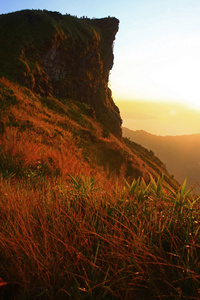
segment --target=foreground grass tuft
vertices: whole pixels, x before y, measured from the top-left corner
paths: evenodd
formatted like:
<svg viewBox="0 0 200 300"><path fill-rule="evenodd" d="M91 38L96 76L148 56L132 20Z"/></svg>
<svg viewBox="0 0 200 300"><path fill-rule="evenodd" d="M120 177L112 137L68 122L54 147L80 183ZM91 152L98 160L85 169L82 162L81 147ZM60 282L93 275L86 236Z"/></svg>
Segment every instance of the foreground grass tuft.
<svg viewBox="0 0 200 300"><path fill-rule="evenodd" d="M64 180L60 177L47 177L43 176L34 181L29 178L20 180L15 178L1 179L0 184L0 211L1 215L0 228L0 275L13 289L13 299L186 299L199 299L200 278L199 265L199 231L200 227L199 208L199 199L185 190L185 182L178 192L163 188L162 177L156 183L152 178L149 184L139 179L130 184L126 181L123 186L118 185L108 188L100 184L94 177L72 176L69 180Z"/></svg>

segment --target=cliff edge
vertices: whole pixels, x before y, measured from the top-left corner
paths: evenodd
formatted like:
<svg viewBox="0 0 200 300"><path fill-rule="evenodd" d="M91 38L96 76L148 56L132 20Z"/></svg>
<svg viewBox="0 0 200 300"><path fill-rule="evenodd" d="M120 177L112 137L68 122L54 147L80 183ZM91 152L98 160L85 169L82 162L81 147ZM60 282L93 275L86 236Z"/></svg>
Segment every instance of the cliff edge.
<svg viewBox="0 0 200 300"><path fill-rule="evenodd" d="M85 103L93 110L96 117L108 131L121 138L121 125L122 121L118 107L114 104L111 91L108 86L109 73L113 65L113 41L118 30L119 22L116 18L90 19L85 18L79 19L69 15L62 15L57 12L52 12L36 10L26 10L0 16L0 75L5 77L42 95L51 95L55 96L61 100L65 98L73 99Z"/></svg>

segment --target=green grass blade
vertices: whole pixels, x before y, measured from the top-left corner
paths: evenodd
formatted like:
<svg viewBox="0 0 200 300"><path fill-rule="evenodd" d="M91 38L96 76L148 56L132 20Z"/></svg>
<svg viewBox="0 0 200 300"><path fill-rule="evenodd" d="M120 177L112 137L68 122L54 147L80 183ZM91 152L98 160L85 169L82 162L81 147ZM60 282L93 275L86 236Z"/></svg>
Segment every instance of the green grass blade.
<svg viewBox="0 0 200 300"><path fill-rule="evenodd" d="M186 177L182 186L180 195L182 199L185 195L187 182L187 179Z"/></svg>

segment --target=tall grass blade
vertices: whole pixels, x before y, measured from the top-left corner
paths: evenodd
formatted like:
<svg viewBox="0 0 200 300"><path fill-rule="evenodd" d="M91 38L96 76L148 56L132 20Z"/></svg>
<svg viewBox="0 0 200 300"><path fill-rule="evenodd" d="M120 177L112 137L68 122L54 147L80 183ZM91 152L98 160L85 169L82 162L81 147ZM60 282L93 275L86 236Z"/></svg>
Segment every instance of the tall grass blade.
<svg viewBox="0 0 200 300"><path fill-rule="evenodd" d="M150 173L150 179L151 187L152 187L154 192L157 192L157 185L154 179Z"/></svg>
<svg viewBox="0 0 200 300"><path fill-rule="evenodd" d="M185 178L184 182L181 189L180 197L183 198L185 195L187 183L187 178Z"/></svg>

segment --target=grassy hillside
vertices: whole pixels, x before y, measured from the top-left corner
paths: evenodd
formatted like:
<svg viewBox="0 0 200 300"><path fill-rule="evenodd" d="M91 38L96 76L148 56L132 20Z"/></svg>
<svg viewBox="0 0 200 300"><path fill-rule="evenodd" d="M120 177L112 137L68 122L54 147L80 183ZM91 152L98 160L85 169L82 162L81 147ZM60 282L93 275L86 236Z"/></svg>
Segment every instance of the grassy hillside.
<svg viewBox="0 0 200 300"><path fill-rule="evenodd" d="M117 111L110 98L108 89L102 98L103 106L93 106L82 99L56 94L52 81L41 72L42 78L46 78L46 92L33 88L23 79L15 63L19 63L18 57L11 50L11 45L21 45L14 32L5 49L14 55L8 60L1 46L1 60L6 64L1 68L0 89L0 254L0 299L6 299L114 299L199 299L200 280L199 267L199 234L200 230L199 198L194 195L192 190L187 191L185 182L181 188L168 172L162 162L146 149L139 145L121 137L120 130L110 131L106 120L115 120ZM65 25L77 41L83 39L82 27L75 27L70 22ZM45 21L58 23L62 18L58 13L38 12L42 17L45 13ZM35 51L37 39L26 27L25 39L32 39ZM38 22L33 11L34 17L27 22L27 27L32 26L36 30ZM104 20L98 30L104 32L111 24ZM24 13L14 14L20 29L21 15L24 23ZM31 66L30 56L26 56L34 79L38 77L33 73L35 61ZM101 46L111 44L110 32ZM11 16L5 15L0 21L9 24ZM101 62L112 62L108 54ZM75 18L72 22L80 25L82 21ZM93 95L94 99L100 100L95 90ZM90 59L85 66L86 71L91 63ZM72 75L69 84L75 85ZM98 21L89 26L99 26ZM101 115L96 111L101 109Z"/></svg>
<svg viewBox="0 0 200 300"><path fill-rule="evenodd" d="M158 156L166 166L170 173L174 175L179 182L183 182L187 176L188 187L192 186L198 182L200 177L200 169L199 162L200 164L199 156L200 138L200 134L187 135L177 136L159 136L153 135L143 131L132 131L126 128L123 128L123 136L128 137L133 141L140 144L144 147L154 152L156 156ZM200 191L198 184L194 190L199 193Z"/></svg>
<svg viewBox="0 0 200 300"><path fill-rule="evenodd" d="M1 73L2 77L1 84L1 114L0 118L4 125L5 132L2 138L2 156L1 169L4 174L27 175L33 170L37 173L48 174L67 175L79 170L88 170L95 173L97 168L109 176L124 176L130 180L141 176L148 182L150 172L156 179L165 171L169 184L174 187L178 186L176 182L172 180L160 162L155 170L149 163L129 149L121 139L121 120L119 111L112 99L111 92L108 87L108 75L113 62L113 41L118 28L119 21L115 18L93 19L95 20L81 19L68 15L62 15L56 12L27 10L0 16L0 38L1 42L0 51ZM77 167L72 171L71 159L76 160ZM14 157L11 162L7 159L10 155ZM38 160L41 166L36 165ZM9 135L11 139L6 139Z"/></svg>
<svg viewBox="0 0 200 300"><path fill-rule="evenodd" d="M0 142L1 147L0 168L3 177L7 178L11 176L16 176L22 178L36 177L45 175L62 176L69 178L69 174L73 176L78 173L87 175L99 173L103 174L102 176L125 178L131 181L135 178L142 177L148 182L150 173L157 179L163 172L169 185L175 188L179 186L176 183L167 172L163 164L142 147L136 152L137 146L131 148L130 141L128 147L122 140L118 139L107 131L102 124L97 121L90 107L83 103L68 99L59 100L51 96L47 97L35 94L28 89L12 83L6 79L0 79L1 121L4 127Z"/></svg>

